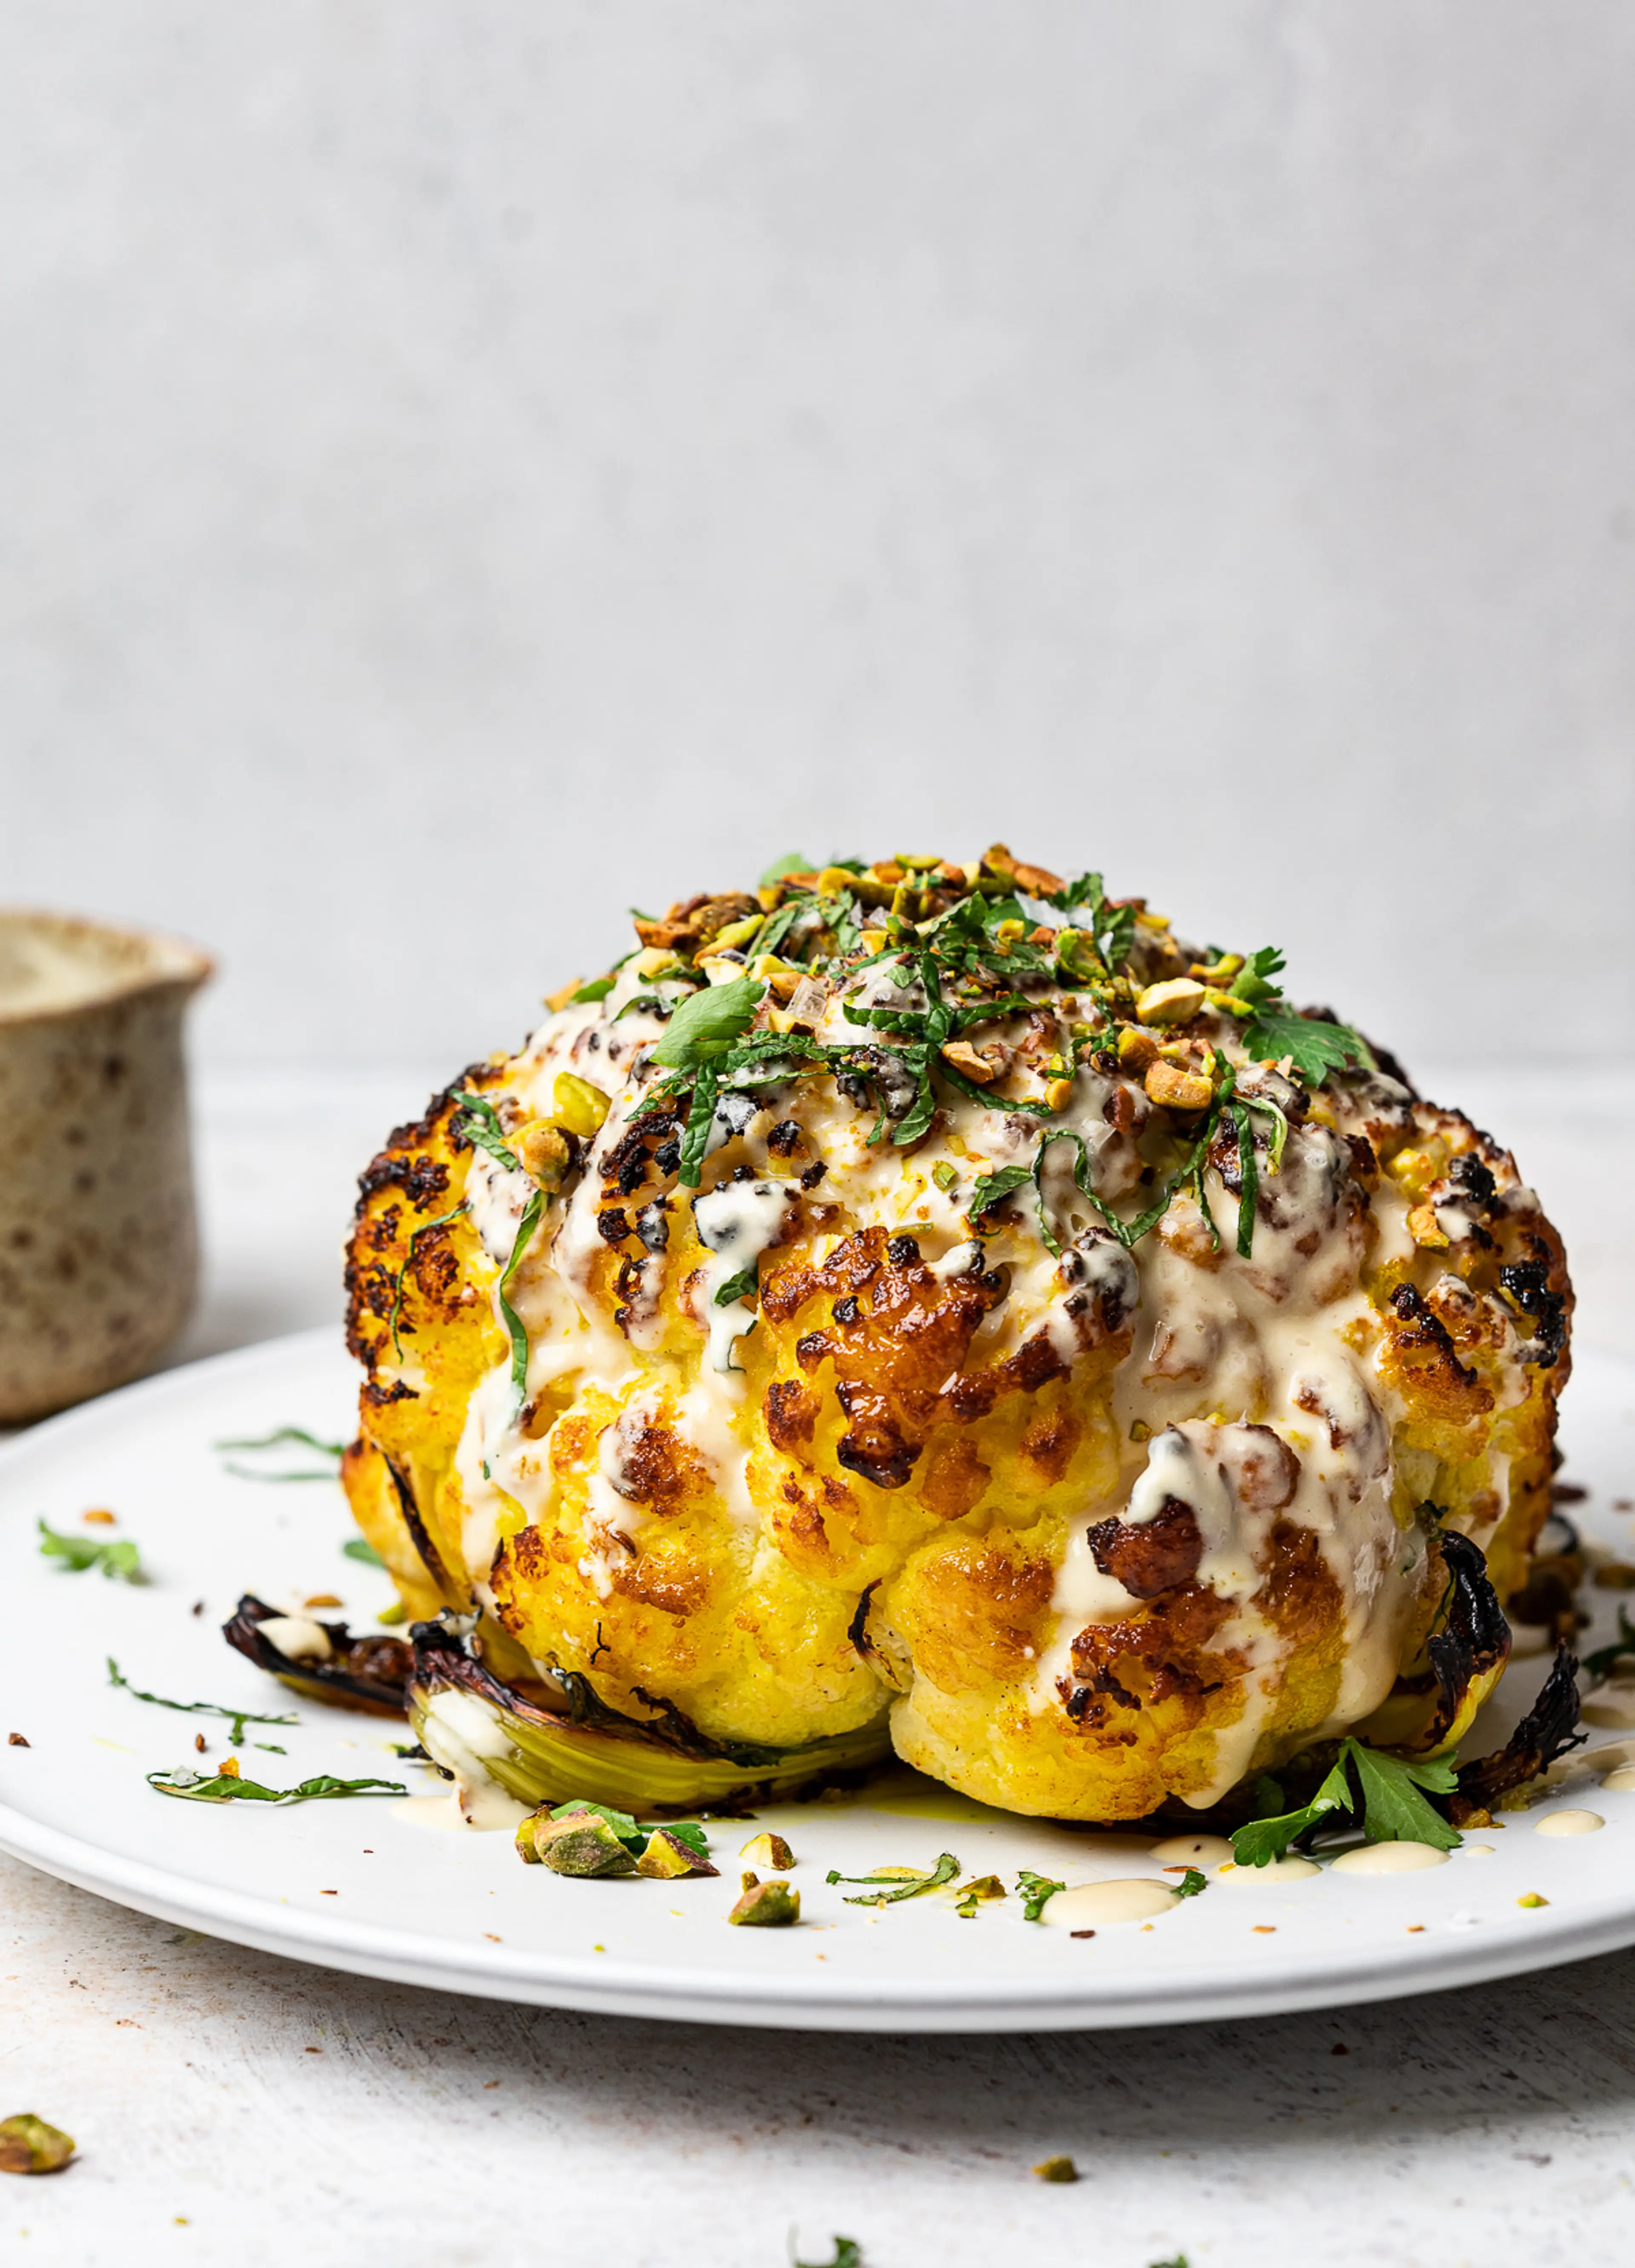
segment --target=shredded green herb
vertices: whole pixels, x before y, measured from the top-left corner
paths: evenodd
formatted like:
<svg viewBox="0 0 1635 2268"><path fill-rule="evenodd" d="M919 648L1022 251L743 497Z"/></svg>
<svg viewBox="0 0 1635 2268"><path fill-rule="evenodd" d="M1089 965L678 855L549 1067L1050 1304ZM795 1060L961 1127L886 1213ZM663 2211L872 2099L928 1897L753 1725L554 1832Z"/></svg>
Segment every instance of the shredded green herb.
<svg viewBox="0 0 1635 2268"><path fill-rule="evenodd" d="M1188 1867L1180 1882L1172 1886L1177 1898L1187 1898L1201 1894L1209 1887L1206 1876L1199 1870Z"/></svg>
<svg viewBox="0 0 1635 2268"><path fill-rule="evenodd" d="M827 2263L802 2263L792 2257L792 2268L864 2268L863 2257L860 2248L855 2241L847 2236L838 2235L831 2239L835 2248L832 2260Z"/></svg>
<svg viewBox="0 0 1635 2268"><path fill-rule="evenodd" d="M233 1746L244 1745L246 1724L291 1726L300 1721L295 1713L266 1714L204 1701L181 1702L135 1688L120 1670L114 1657L106 1657L109 1683L130 1693L136 1700L184 1713L200 1713L227 1719L231 1726L229 1739Z"/></svg>
<svg viewBox="0 0 1635 2268"><path fill-rule="evenodd" d="M1019 1894L1023 1899L1023 1919L1029 1922L1037 1922L1050 1897L1065 1889L1064 1882L1049 1878L1030 1870L1021 1870L1018 1876Z"/></svg>
<svg viewBox="0 0 1635 2268"><path fill-rule="evenodd" d="M497 1300L512 1350L511 1374L514 1395L519 1410L526 1400L528 1352L527 1330L506 1297L509 1286L541 1219L547 1201L544 1192L535 1191L523 1212L511 1253L496 1288Z"/></svg>
<svg viewBox="0 0 1635 2268"><path fill-rule="evenodd" d="M387 1564L380 1553L364 1537L357 1535L347 1539L341 1547L343 1556L365 1565L383 1569Z"/></svg>
<svg viewBox="0 0 1635 2268"><path fill-rule="evenodd" d="M506 1140L496 1107L486 1095L468 1090L462 1092L452 1124L454 1132L475 1147L483 1151L508 1171L522 1172L519 1160Z"/></svg>
<svg viewBox="0 0 1635 2268"><path fill-rule="evenodd" d="M616 979L611 975L586 983L571 995L571 1005L577 1005L598 1002L606 998L614 988Z"/></svg>
<svg viewBox="0 0 1635 2268"><path fill-rule="evenodd" d="M872 1887L872 1894L845 1899L844 1903L855 1905L882 1906L904 1900L947 1884L959 1872L958 1859L946 1852L939 1857L933 1870L928 1874L908 1869L880 1869L860 1877L845 1877L837 1870L831 1870L825 1879L831 1886L843 1881Z"/></svg>
<svg viewBox="0 0 1635 2268"><path fill-rule="evenodd" d="M106 1577L136 1585L147 1580L141 1567L137 1545L129 1539L97 1542L86 1537L62 1535L52 1529L42 1517L38 1521L41 1555L62 1560L67 1572L85 1572L95 1567Z"/></svg>
<svg viewBox="0 0 1635 2268"><path fill-rule="evenodd" d="M1619 1660L1635 1653L1635 1625L1631 1623L1625 1604L1621 1600L1617 1610L1618 1637L1614 1642L1592 1651L1584 1657L1581 1665L1584 1673L1593 1683L1600 1683L1609 1675Z"/></svg>
<svg viewBox="0 0 1635 2268"><path fill-rule="evenodd" d="M322 1467L291 1469L254 1469L233 1462L231 1457L224 1456L224 1469L235 1476L255 1482L282 1484L334 1479L346 1445L328 1441L297 1425L284 1425L259 1437L217 1440L214 1445L218 1453L263 1454L299 1447L329 1461Z"/></svg>
<svg viewBox="0 0 1635 2268"><path fill-rule="evenodd" d="M291 1790L276 1791L237 1775L201 1776L184 1768L167 1772L147 1773L147 1783L159 1793L195 1801L221 1802L239 1800L276 1804L350 1796L406 1794L405 1785L376 1778L342 1779L324 1774L305 1780Z"/></svg>

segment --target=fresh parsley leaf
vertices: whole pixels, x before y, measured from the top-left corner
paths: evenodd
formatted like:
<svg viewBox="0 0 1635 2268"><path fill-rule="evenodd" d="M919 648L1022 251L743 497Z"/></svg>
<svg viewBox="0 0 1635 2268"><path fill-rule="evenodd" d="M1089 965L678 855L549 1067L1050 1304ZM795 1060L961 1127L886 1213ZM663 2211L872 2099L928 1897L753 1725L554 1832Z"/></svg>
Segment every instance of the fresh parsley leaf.
<svg viewBox="0 0 1635 2268"><path fill-rule="evenodd" d="M1267 946L1259 949L1248 958L1244 968L1231 982L1229 989L1234 997L1253 1004L1278 997L1281 989L1275 981L1285 967L1284 956L1278 948Z"/></svg>
<svg viewBox="0 0 1635 2268"><path fill-rule="evenodd" d="M651 1058L661 1068L689 1071L718 1064L750 1025L766 988L760 979L746 976L696 991L679 1004Z"/></svg>
<svg viewBox="0 0 1635 2268"><path fill-rule="evenodd" d="M792 2259L792 2268L864 2268L862 2251L857 2242L850 2237L836 2235L832 2240L835 2248L833 2259L827 2263L803 2263Z"/></svg>
<svg viewBox="0 0 1635 2268"><path fill-rule="evenodd" d="M96 1567L107 1577L131 1583L143 1583L146 1579L140 1566L137 1545L129 1540L96 1542L87 1537L61 1535L52 1529L42 1517L37 1522L42 1540L40 1548L41 1555L63 1560L66 1572L85 1572Z"/></svg>
<svg viewBox="0 0 1635 2268"><path fill-rule="evenodd" d="M1281 1815L1258 1819L1235 1830L1231 1837L1235 1863L1241 1867L1262 1867L1283 1857L1293 1842L1334 1810L1351 1811L1355 1805L1343 1753L1307 1805Z"/></svg>
<svg viewBox="0 0 1635 2268"><path fill-rule="evenodd" d="M758 1257L750 1265L725 1281L715 1293L713 1304L718 1307L724 1307L748 1298L758 1290Z"/></svg>
<svg viewBox="0 0 1635 2268"><path fill-rule="evenodd" d="M1356 1772L1363 1800L1365 1836L1369 1842L1397 1840L1422 1843L1442 1851L1457 1847L1462 1838L1424 1798L1422 1788L1446 1794L1457 1788L1456 1772L1449 1761L1401 1758L1369 1748L1352 1739L1345 1744Z"/></svg>
<svg viewBox="0 0 1635 2268"><path fill-rule="evenodd" d="M377 1568L384 1568L387 1563L378 1550L364 1536L357 1535L347 1539L341 1547L343 1555L359 1563Z"/></svg>
<svg viewBox="0 0 1635 2268"><path fill-rule="evenodd" d="M860 1905L880 1906L909 1898L950 1882L960 1870L956 1857L944 1852L929 1874L904 1869L882 1869L861 1877L845 1877L836 1870L830 1870L825 1880L831 1885L844 1881L875 1886L872 1895L846 1899L844 1903Z"/></svg>
<svg viewBox="0 0 1635 2268"><path fill-rule="evenodd" d="M229 1720L232 1729L229 1737L233 1745L243 1745L245 1724L288 1726L298 1723L298 1717L292 1713L269 1715L203 1701L182 1703L135 1688L119 1669L116 1660L112 1656L107 1658L109 1683L129 1692L136 1700L185 1713L203 1713ZM260 1748L269 1744L254 1743Z"/></svg>
<svg viewBox="0 0 1635 2268"><path fill-rule="evenodd" d="M1209 1886L1206 1876L1198 1869L1188 1868L1180 1882L1173 1886L1177 1898L1191 1897L1204 1892Z"/></svg>
<svg viewBox="0 0 1635 2268"><path fill-rule="evenodd" d="M327 1774L312 1778L286 1791L276 1791L235 1774L204 1778L183 1768L171 1772L151 1772L146 1775L148 1784L160 1793L193 1800L219 1802L240 1800L276 1804L354 1795L406 1794L405 1785L376 1778L341 1779Z"/></svg>
<svg viewBox="0 0 1635 2268"><path fill-rule="evenodd" d="M797 873L808 873L816 871L811 862L799 854L791 853L775 861L760 877L759 887L769 888L789 874Z"/></svg>
<svg viewBox="0 0 1635 2268"><path fill-rule="evenodd" d="M235 1476L258 1482L279 1484L333 1479L344 1451L344 1444L327 1441L298 1426L285 1425L261 1437L218 1440L213 1445L217 1451L260 1454L298 1447L330 1461L326 1467L278 1469L275 1467L248 1468L224 1456L224 1469Z"/></svg>
<svg viewBox="0 0 1635 2268"><path fill-rule="evenodd" d="M1278 1061L1287 1056L1307 1083L1319 1086L1330 1074L1354 1060L1370 1071L1377 1066L1365 1040L1351 1027L1308 1018L1277 1008L1262 1008L1244 1029L1243 1042L1250 1056L1259 1061Z"/></svg>
<svg viewBox="0 0 1635 2268"><path fill-rule="evenodd" d="M1063 1881L1052 1880L1029 1870L1021 1870L1018 1874L1019 1894L1024 1898L1023 1918L1026 1921L1037 1922L1048 1900L1066 1887Z"/></svg>
<svg viewBox="0 0 1635 2268"><path fill-rule="evenodd" d="M605 998L614 988L616 979L610 975L586 983L571 995L570 1005L598 1002Z"/></svg>
<svg viewBox="0 0 1635 2268"><path fill-rule="evenodd" d="M1232 1839L1238 1866L1261 1866L1284 1855L1291 1845L1331 1813L1343 1812L1360 1820L1365 1836L1369 1842L1396 1840L1421 1842L1442 1851L1455 1848L1462 1838L1425 1800L1420 1790L1450 1793L1458 1784L1452 1759L1402 1758L1371 1748L1350 1736L1342 1742L1337 1761L1309 1803L1295 1812L1258 1820L1234 1831Z"/></svg>

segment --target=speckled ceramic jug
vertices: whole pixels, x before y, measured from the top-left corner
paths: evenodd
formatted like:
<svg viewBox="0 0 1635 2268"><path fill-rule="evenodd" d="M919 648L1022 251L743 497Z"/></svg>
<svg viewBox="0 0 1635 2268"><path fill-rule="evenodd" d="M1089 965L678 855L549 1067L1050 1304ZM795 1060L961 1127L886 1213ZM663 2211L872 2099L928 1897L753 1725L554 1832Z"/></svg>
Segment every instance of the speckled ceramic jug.
<svg viewBox="0 0 1635 2268"><path fill-rule="evenodd" d="M183 1326L196 1287L197 1259L181 1027L186 1004L212 970L207 955L173 939L55 915L0 909L0 1425L30 1420L121 1384L147 1369Z"/></svg>

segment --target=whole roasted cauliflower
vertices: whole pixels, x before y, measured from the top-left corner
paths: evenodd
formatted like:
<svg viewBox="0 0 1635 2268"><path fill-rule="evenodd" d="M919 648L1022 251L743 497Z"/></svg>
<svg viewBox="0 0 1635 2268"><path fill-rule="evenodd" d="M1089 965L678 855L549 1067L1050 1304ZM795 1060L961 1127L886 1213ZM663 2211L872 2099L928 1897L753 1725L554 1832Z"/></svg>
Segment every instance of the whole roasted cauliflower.
<svg viewBox="0 0 1635 2268"><path fill-rule="evenodd" d="M997 847L969 865L919 858L774 871L758 888L678 903L609 975L564 989L522 1051L475 1066L391 1140L364 1176L349 1265L350 1345L369 1373L345 1476L356 1516L422 1624L413 1710L434 1758L533 1801L578 1793L655 1807L767 1793L888 1754L1010 1811L1109 1822L1218 1802L1246 1779L1353 1727L1410 1750L1447 1749L1503 1668L1503 1646L1437 1646L1471 1538L1500 1597L1517 1584L1546 1509L1572 1299L1560 1241L1508 1156L1460 1114L1426 1102L1352 1030L1284 998L1279 954L1190 947L1139 899L1108 900L1096 874L1067 883Z"/></svg>

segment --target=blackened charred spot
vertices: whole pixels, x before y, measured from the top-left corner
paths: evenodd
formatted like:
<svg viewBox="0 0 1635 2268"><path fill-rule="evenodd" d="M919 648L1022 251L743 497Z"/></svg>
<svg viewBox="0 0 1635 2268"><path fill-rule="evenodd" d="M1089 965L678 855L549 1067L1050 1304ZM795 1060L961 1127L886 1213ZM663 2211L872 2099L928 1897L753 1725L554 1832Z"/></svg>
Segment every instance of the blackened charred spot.
<svg viewBox="0 0 1635 2268"><path fill-rule="evenodd" d="M821 1160L815 1160L804 1169L799 1177L801 1189L809 1190L816 1187L826 1176L828 1170L827 1165Z"/></svg>
<svg viewBox="0 0 1635 2268"><path fill-rule="evenodd" d="M628 1238L631 1232L627 1216L622 1208L607 1208L597 1213L596 1224L599 1234L610 1245L617 1245Z"/></svg>
<svg viewBox="0 0 1635 2268"><path fill-rule="evenodd" d="M839 1464L877 1487L894 1491L905 1485L921 1454L920 1447L906 1443L894 1424L879 1420L868 1425L856 1427L840 1439L836 1452Z"/></svg>
<svg viewBox="0 0 1635 2268"><path fill-rule="evenodd" d="M795 1351L797 1359L804 1368L812 1368L829 1352L829 1341L822 1332L810 1332L804 1335L798 1340Z"/></svg>
<svg viewBox="0 0 1635 2268"><path fill-rule="evenodd" d="M448 1190L447 1166L423 1155L401 1155L388 1151L379 1154L359 1179L360 1204L383 1189L400 1187L416 1211L424 1211Z"/></svg>
<svg viewBox="0 0 1635 2268"><path fill-rule="evenodd" d="M1449 1177L1461 1189L1469 1201L1484 1210L1491 1206L1496 1194L1496 1181L1491 1170L1472 1152L1459 1155L1452 1160L1449 1168Z"/></svg>
<svg viewBox="0 0 1635 2268"><path fill-rule="evenodd" d="M799 1123L792 1119L787 1119L774 1126L767 1138L767 1147L776 1155L788 1157L801 1146L804 1139L803 1131Z"/></svg>
<svg viewBox="0 0 1635 2268"><path fill-rule="evenodd" d="M906 1267L920 1259L920 1248L917 1241L911 1235L903 1234L890 1239L887 1247L887 1256L891 1264L897 1267Z"/></svg>
<svg viewBox="0 0 1635 2268"><path fill-rule="evenodd" d="M667 1175L677 1173L680 1164L680 1139L673 1138L659 1145L653 1154L653 1162L657 1171Z"/></svg>
<svg viewBox="0 0 1635 2268"><path fill-rule="evenodd" d="M1192 1507L1171 1496L1153 1520L1133 1526L1114 1518L1090 1528L1086 1538L1098 1568L1138 1599L1150 1600L1194 1580L1203 1555L1203 1541Z"/></svg>
<svg viewBox="0 0 1635 2268"><path fill-rule="evenodd" d="M1425 1313L1424 1303L1417 1289L1410 1284L1404 1283L1396 1286L1390 1295L1390 1304L1399 1317L1405 1322L1413 1322Z"/></svg>
<svg viewBox="0 0 1635 2268"><path fill-rule="evenodd" d="M1499 1270L1501 1286L1518 1309L1535 1322L1536 1336L1522 1347L1523 1359L1546 1369L1554 1366L1561 1354L1566 1337L1565 1300L1550 1288L1550 1270L1545 1263L1532 1261L1505 1264Z"/></svg>
<svg viewBox="0 0 1635 2268"><path fill-rule="evenodd" d="M362 1400L372 1408L382 1409L404 1401L419 1398L416 1391L399 1378L388 1388L382 1388L371 1381L365 1384L362 1390Z"/></svg>

